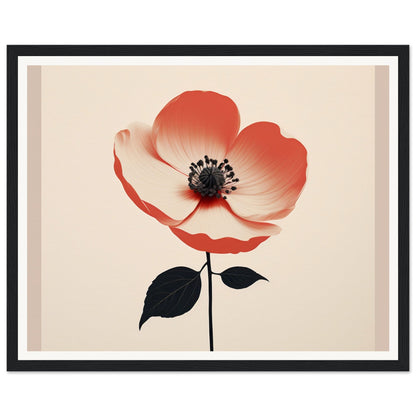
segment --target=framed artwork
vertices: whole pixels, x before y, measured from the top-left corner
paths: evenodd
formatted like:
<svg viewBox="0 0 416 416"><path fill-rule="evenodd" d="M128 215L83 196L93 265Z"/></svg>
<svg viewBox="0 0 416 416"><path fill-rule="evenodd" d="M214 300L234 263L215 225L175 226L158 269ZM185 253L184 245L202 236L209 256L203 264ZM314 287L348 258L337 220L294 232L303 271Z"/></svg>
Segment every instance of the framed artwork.
<svg viewBox="0 0 416 416"><path fill-rule="evenodd" d="M8 46L8 370L409 370L408 298L409 68L408 46Z"/></svg>

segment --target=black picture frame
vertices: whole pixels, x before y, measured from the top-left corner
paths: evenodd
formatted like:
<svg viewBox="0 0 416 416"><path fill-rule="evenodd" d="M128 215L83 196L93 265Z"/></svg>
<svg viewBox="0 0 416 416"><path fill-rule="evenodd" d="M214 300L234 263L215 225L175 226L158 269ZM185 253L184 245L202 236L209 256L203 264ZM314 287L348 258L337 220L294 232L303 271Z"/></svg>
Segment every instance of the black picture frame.
<svg viewBox="0 0 416 416"><path fill-rule="evenodd" d="M291 45L283 46L261 45L141 45L137 46L115 45L12 45L7 48L7 211L7 274L7 371L265 371L409 371L409 47L405 45ZM398 360L226 360L206 361L150 360L142 361L122 360L18 360L18 325L17 308L19 299L17 282L18 272L18 219L17 215L18 201L17 153L18 105L18 58L23 56L389 56L398 57L399 83L398 87L399 181L399 194L398 207L399 213L398 248L399 252L398 323Z"/></svg>

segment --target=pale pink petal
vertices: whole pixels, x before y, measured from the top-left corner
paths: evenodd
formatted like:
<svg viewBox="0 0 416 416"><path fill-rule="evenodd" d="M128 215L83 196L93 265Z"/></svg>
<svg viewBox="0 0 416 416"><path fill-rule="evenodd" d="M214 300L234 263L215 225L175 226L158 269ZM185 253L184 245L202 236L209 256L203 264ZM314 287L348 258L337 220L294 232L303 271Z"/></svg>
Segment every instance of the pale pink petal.
<svg viewBox="0 0 416 416"><path fill-rule="evenodd" d="M172 232L185 243L194 249L214 253L235 253L251 251L272 235L280 233L280 227L274 224L254 222L245 220L238 217L231 211L226 201L219 199L210 198L201 200L197 208L189 217L176 227L171 227Z"/></svg>
<svg viewBox="0 0 416 416"><path fill-rule="evenodd" d="M180 171L185 173L189 171L189 166L192 162L196 163L206 155L211 159L223 160L227 151L237 135L240 123L239 113L235 104L230 98L211 91L187 91L170 101L161 111L155 120L153 127L153 138L156 151L162 159Z"/></svg>
<svg viewBox="0 0 416 416"><path fill-rule="evenodd" d="M175 170L160 159L154 150L151 138L151 127L136 123L121 131L116 135L114 149L115 163L114 167L116 174L122 183L127 194L139 208L165 225L175 225L179 223L193 211L197 205L200 198L188 188L187 176Z"/></svg>
<svg viewBox="0 0 416 416"><path fill-rule="evenodd" d="M242 218L258 221L279 219L284 217L292 211L306 181L307 153L303 145L295 139L288 139L281 135L279 126L273 123L265 122L260 122L250 125L241 131L227 157L234 170L236 176L240 180L236 184L237 190L231 193L227 200L234 212Z"/></svg>

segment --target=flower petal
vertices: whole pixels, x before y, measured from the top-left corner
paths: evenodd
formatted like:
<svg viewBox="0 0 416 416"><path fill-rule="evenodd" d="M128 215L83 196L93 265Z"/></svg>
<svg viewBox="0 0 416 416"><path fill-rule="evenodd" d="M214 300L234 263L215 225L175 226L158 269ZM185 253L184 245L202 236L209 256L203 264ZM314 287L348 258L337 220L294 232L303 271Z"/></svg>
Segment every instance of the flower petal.
<svg viewBox="0 0 416 416"><path fill-rule="evenodd" d="M189 189L186 176L165 163L158 157L153 147L151 139L151 127L142 124L136 123L121 131L115 137L114 153L115 159L114 169L117 176L121 181L126 192L136 205L145 212L154 217L164 225L177 225L194 210L198 203L200 198Z"/></svg>
<svg viewBox="0 0 416 416"><path fill-rule="evenodd" d="M273 123L265 122L257 122L243 129L238 136L233 147L228 154L229 163L233 166L235 174L240 180L236 185L238 189L229 196L228 201L233 211L243 218L256 221L280 219L288 215L293 209L306 181L307 153L303 145L295 139L288 139L281 135L279 126Z"/></svg>
<svg viewBox="0 0 416 416"><path fill-rule="evenodd" d="M173 233L185 243L194 249L214 253L235 253L251 251L272 235L280 233L280 227L274 224L254 222L245 220L238 217L231 211L227 203L222 199L210 199L202 199L195 211L185 220L179 225L175 227L170 227Z"/></svg>
<svg viewBox="0 0 416 416"><path fill-rule="evenodd" d="M188 172L190 163L198 161L206 155L213 159L222 160L238 133L240 124L240 118L238 110L235 104L230 98L211 91L187 91L173 99L164 107L156 118L153 127L153 137L155 148L160 157L175 168L184 173Z"/></svg>

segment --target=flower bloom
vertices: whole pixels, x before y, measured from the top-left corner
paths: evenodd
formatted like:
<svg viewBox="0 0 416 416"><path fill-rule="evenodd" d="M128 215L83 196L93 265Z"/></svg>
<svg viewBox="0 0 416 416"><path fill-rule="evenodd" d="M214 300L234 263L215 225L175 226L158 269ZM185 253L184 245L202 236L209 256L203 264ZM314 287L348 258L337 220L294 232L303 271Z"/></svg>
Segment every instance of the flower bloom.
<svg viewBox="0 0 416 416"><path fill-rule="evenodd" d="M114 169L127 194L140 209L171 229L176 236L192 248L213 253L234 253L250 251L271 236L280 232L280 227L264 221L281 219L292 211L306 181L307 153L303 145L297 140L283 137L277 124L266 122L259 122L249 125L239 133L240 117L235 103L229 98L214 92L188 91L171 100L157 116L152 127L136 122L115 136L114 154L115 160Z"/></svg>

